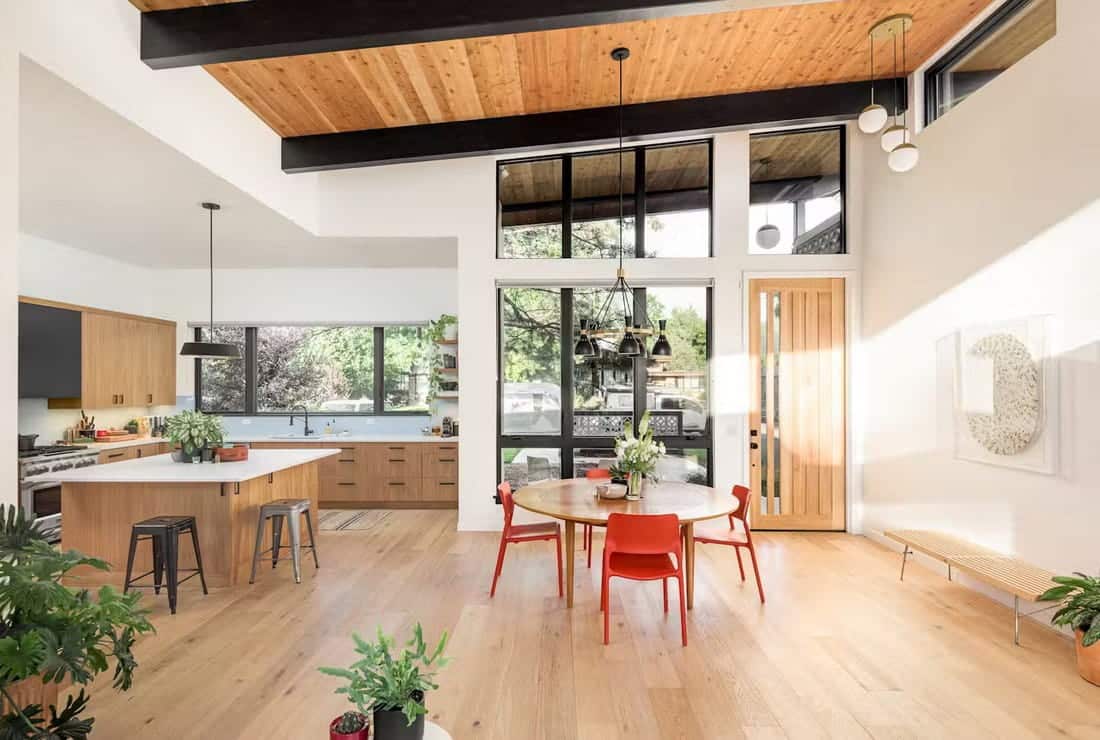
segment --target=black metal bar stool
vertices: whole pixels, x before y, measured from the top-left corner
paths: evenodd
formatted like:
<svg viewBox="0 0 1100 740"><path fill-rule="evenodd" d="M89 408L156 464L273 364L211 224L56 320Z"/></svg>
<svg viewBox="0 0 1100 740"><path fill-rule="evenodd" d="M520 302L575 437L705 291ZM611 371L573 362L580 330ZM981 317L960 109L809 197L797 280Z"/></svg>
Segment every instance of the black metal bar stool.
<svg viewBox="0 0 1100 740"><path fill-rule="evenodd" d="M272 553L272 569L276 567L281 549L291 549L294 577L296 583L301 583L301 549L311 549L316 568L319 568L310 512L310 499L282 499L269 502L260 507L250 580L254 584L258 562L263 554ZM265 526L267 519L272 519L272 547L261 551ZM301 515L305 516L310 541L310 545L301 545ZM290 545L281 545L282 530L284 518L287 523L291 541Z"/></svg>
<svg viewBox="0 0 1100 740"><path fill-rule="evenodd" d="M200 579L204 596L208 593L205 581L195 518L191 516L159 516L139 522L132 526L124 589L124 594L131 588L153 588L156 594L160 593L162 582L166 577L170 610L172 614L176 613L178 585L197 575ZM180 534L190 532L197 567L181 571L192 574L180 580L178 563ZM151 540L153 553L153 570L134 577L132 571L138 543L144 540ZM154 584L139 584L135 582L152 575Z"/></svg>

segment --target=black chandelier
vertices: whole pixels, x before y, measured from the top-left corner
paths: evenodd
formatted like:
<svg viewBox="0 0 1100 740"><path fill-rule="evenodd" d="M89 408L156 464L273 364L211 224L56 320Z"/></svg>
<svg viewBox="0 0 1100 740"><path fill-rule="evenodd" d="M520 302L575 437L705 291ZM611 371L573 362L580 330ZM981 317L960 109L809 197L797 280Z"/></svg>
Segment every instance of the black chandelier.
<svg viewBox="0 0 1100 740"><path fill-rule="evenodd" d="M619 211L618 218L619 232L618 251L619 263L615 282L610 292L593 319L580 319L580 336L574 348L574 354L579 357L593 357L599 354L597 344L605 344L609 349L613 347L620 356L635 358L646 355L645 338L656 333L658 337L650 353L655 359L670 358L672 353L671 346L666 334L666 320L659 320L657 332L648 323L644 315L636 321L632 309L634 292L625 276L623 247L624 241L623 134L623 72L622 63L631 55L628 48L620 47L613 50L609 56L618 63L619 89L618 155ZM620 331L607 328L611 312L621 303L624 328Z"/></svg>

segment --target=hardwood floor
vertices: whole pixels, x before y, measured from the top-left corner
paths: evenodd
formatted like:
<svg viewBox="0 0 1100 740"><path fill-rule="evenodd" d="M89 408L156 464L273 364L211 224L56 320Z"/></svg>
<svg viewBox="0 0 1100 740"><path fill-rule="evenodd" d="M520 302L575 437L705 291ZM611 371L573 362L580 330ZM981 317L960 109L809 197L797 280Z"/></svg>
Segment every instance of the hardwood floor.
<svg viewBox="0 0 1100 740"><path fill-rule="evenodd" d="M124 695L109 689L109 675L94 687L95 738L120 738L324 738L328 721L346 708L335 680L317 673L316 666L351 664L350 631L372 636L377 625L403 634L416 619L424 623L429 639L448 629L453 662L440 677L441 689L429 696L430 716L457 739L470 738L975 738L1100 737L1100 689L1077 678L1070 641L1025 619L1022 648L1013 647L1011 611L922 567L910 567L904 585L897 583L898 556L864 538L839 534L760 533L758 546L768 603L760 606L752 580L741 584L732 550L700 545L695 608L689 615L689 648L680 647L675 601L666 619L658 584L616 583L612 595L611 645L603 647L598 606L598 570L577 562L577 603L571 612L557 596L552 543L510 546L496 599L487 598L498 539L489 533L456 533L454 511L382 511L331 520L347 529L320 533L321 570L305 569L302 585L294 585L289 567L262 570L256 585L215 590L204 599L190 581L181 591L179 614L169 617L165 597L150 597L158 633L139 643L135 688Z"/></svg>

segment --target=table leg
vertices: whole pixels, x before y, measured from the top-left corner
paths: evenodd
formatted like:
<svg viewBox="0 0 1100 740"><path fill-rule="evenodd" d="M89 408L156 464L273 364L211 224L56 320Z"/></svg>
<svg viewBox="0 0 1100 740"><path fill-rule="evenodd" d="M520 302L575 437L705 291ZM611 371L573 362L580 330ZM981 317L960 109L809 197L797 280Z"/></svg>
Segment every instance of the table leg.
<svg viewBox="0 0 1100 740"><path fill-rule="evenodd" d="M565 576L566 582L565 586L566 592L567 607L572 609L574 602L574 573L575 551L575 542L576 526L574 521L570 520L565 520Z"/></svg>
<svg viewBox="0 0 1100 740"><path fill-rule="evenodd" d="M695 576L695 546L693 528L693 522L687 522L683 524L684 538L684 562L686 582L686 604L688 609L693 609Z"/></svg>

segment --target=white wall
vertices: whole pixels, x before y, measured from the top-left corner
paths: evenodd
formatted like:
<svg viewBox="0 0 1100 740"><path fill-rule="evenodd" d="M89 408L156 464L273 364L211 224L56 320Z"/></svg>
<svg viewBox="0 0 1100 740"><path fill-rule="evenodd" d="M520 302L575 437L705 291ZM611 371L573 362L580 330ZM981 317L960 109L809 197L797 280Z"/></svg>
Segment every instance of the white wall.
<svg viewBox="0 0 1100 740"><path fill-rule="evenodd" d="M18 121L19 99L19 59L16 42L18 30L15 7L7 3L0 3L0 450L15 450L17 394L18 388L17 365L18 330L17 317L17 245L19 182L19 134ZM0 488L0 503L13 504L18 501L18 490L10 483L16 479L14 455L0 455L0 479L9 483Z"/></svg>
<svg viewBox="0 0 1100 740"><path fill-rule="evenodd" d="M866 392L860 404L866 416L864 499L866 528L925 527L950 531L1057 571L1100 569L1100 551L1096 546L1096 522L1100 517L1100 296L1098 289L1100 221L1100 143L1095 134L1100 105L1093 77L1095 35L1100 26L1100 4L1092 0L1059 0L1058 35L925 130L917 141L923 155L919 168L905 176L890 174L875 140L865 139L866 243L863 280ZM1052 477L953 459L949 413L937 388L936 341L964 326L1037 315L1050 315L1061 381L1060 470Z"/></svg>

